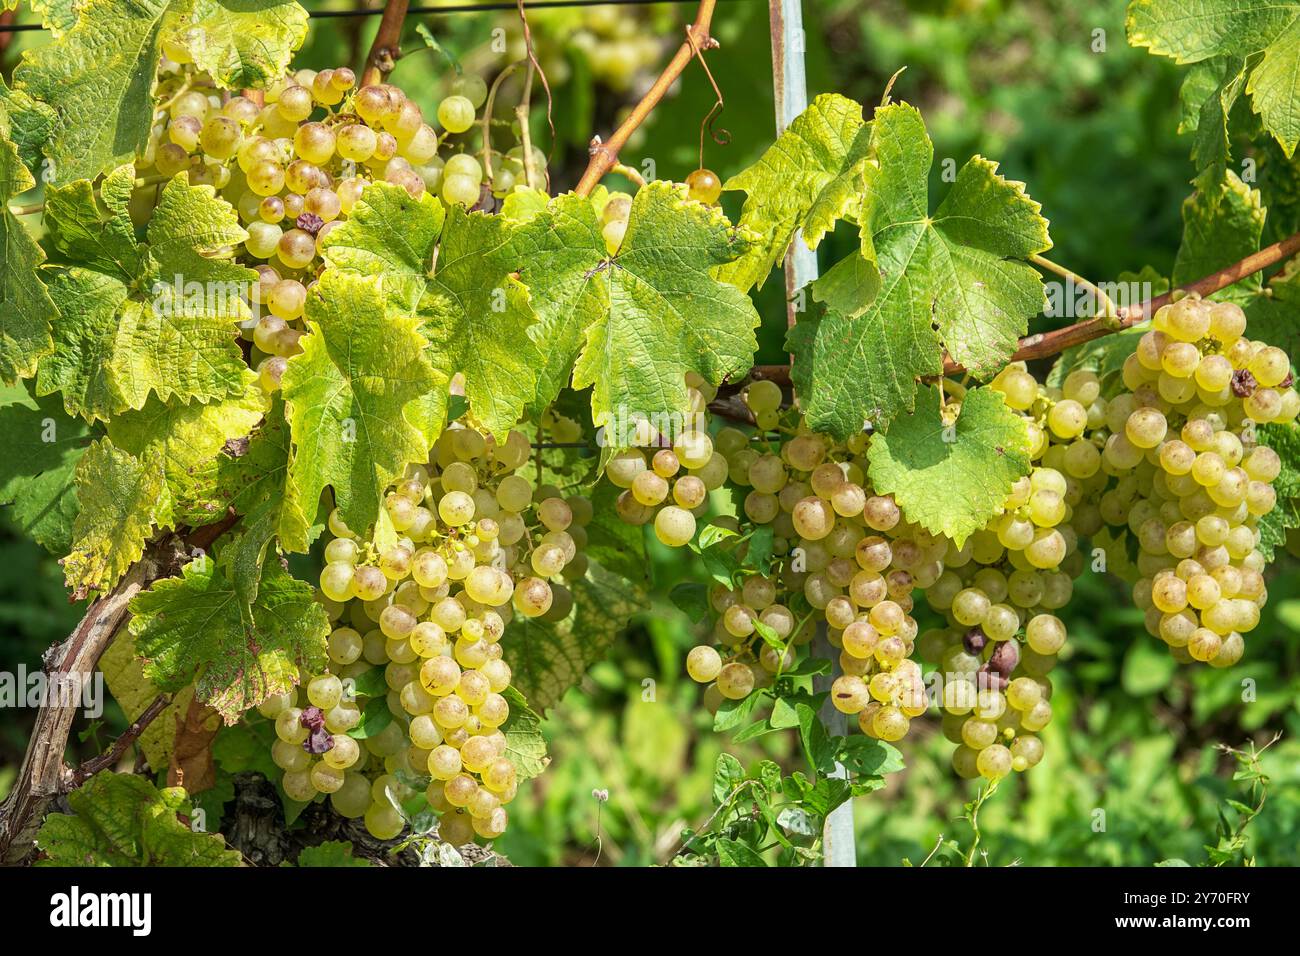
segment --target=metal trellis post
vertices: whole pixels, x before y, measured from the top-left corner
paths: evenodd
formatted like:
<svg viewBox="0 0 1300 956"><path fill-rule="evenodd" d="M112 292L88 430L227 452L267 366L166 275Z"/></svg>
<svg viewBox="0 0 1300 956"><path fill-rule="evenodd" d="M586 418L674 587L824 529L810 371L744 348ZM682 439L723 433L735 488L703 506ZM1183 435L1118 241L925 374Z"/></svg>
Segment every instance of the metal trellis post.
<svg viewBox="0 0 1300 956"><path fill-rule="evenodd" d="M800 0L769 0L776 124L778 136L808 105L805 65L805 37ZM796 233L785 259L788 324L793 325L807 295L803 288L818 277L818 266L815 253L802 240L801 233ZM854 867L856 863L852 801L848 800L828 816L823 827L824 865L830 867ZM826 625L821 623L813 651L832 660L832 674L815 678L815 690L826 691L839 670L835 652L826 638ZM846 718L827 699L821 710L821 718L830 734L842 735L846 733ZM832 776L847 778L847 770L838 764Z"/></svg>

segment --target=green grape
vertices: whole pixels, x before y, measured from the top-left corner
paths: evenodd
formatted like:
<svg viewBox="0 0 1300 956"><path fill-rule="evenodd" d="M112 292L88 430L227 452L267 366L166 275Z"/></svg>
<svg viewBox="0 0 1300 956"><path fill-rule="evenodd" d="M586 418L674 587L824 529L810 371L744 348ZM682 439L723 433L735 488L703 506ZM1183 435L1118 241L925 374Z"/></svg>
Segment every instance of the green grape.
<svg viewBox="0 0 1300 956"><path fill-rule="evenodd" d="M438 107L437 113L439 122L449 133L456 134L463 133L473 125L475 114L475 106L469 99L461 95L451 95L442 100Z"/></svg>

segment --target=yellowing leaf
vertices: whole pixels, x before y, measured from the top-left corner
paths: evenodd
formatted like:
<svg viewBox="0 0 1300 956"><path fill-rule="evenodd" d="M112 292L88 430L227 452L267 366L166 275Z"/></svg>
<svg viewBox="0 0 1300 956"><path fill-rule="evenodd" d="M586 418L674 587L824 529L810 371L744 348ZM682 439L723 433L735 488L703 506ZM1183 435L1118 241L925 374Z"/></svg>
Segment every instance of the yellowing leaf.
<svg viewBox="0 0 1300 956"><path fill-rule="evenodd" d="M240 866L240 852L227 848L222 835L195 832L176 815L189 809L185 792L178 787L159 791L147 778L125 773L101 772L67 796L73 814L54 813L47 817L36 838L37 845L46 855L39 866L186 867L211 866Z"/></svg>
<svg viewBox="0 0 1300 956"><path fill-rule="evenodd" d="M26 51L14 74L17 86L54 108L58 117L44 153L52 162L55 183L66 183L80 178L93 179L108 168L130 160L147 145L154 107L152 97L165 21L190 0L88 0L79 7L75 23L53 43Z"/></svg>
<svg viewBox="0 0 1300 956"><path fill-rule="evenodd" d="M363 530L376 520L382 490L409 463L427 458L428 446L422 433L405 418L404 407L436 386L436 376L423 355L427 347L414 316L393 315L389 312L380 280L334 270L326 272L313 291L307 306L308 335L301 340L304 351L289 361L282 383L293 444L280 537L289 550L306 550L308 529L314 522L321 494L328 485L349 526Z"/></svg>
<svg viewBox="0 0 1300 956"><path fill-rule="evenodd" d="M101 210L87 181L51 190L46 209L56 250L71 263L49 268L51 293L60 311L53 328L56 350L41 362L37 380L39 395L61 391L66 409L89 420L106 419L126 409L143 409L151 393L164 402L171 400L206 402L245 390L247 368L236 342L236 323L249 315L243 296L256 274L228 260L232 249L246 236L229 204L216 199L211 186L190 186L180 177L166 184L142 245L136 242L127 207L134 171L128 165L114 171L100 187Z"/></svg>
<svg viewBox="0 0 1300 956"><path fill-rule="evenodd" d="M141 460L115 447L106 439L91 445L77 465L75 480L80 509L73 527L73 547L63 562L66 581L78 599L93 591L105 592L112 588L129 567L141 557L154 526L168 527L172 520L172 502L167 487L161 454L151 453Z"/></svg>
<svg viewBox="0 0 1300 956"><path fill-rule="evenodd" d="M246 603L215 560L204 557L185 565L180 577L161 580L132 600L130 630L138 653L145 661L144 674L161 690L179 690L193 681L196 699L218 711L228 725L272 694L282 693L298 685L298 669L322 667L329 624L323 608L314 600L312 587L288 574L276 561L265 563L255 603Z"/></svg>

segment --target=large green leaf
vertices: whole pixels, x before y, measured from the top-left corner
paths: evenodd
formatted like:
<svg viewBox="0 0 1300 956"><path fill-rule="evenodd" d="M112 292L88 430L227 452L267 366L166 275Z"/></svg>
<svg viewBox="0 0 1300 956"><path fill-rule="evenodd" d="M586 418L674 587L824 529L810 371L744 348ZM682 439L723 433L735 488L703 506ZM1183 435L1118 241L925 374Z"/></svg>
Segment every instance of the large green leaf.
<svg viewBox="0 0 1300 956"><path fill-rule="evenodd" d="M196 65L209 73L220 86L233 90L262 87L285 73L293 53L302 45L307 33L308 12L294 0L195 0L193 10L182 22L188 47Z"/></svg>
<svg viewBox="0 0 1300 956"><path fill-rule="evenodd" d="M142 556L145 545L155 526L166 527L172 523L172 500L168 489L161 455L153 450L140 459L115 447L107 440L99 440L89 447L76 466L75 481L79 510L73 528L73 545L63 564L66 582L78 599L93 591L104 592L112 588L129 567Z"/></svg>
<svg viewBox="0 0 1300 956"><path fill-rule="evenodd" d="M869 476L878 494L892 494L907 519L936 534L952 537L959 545L1002 509L1015 481L1031 469L1029 437L1025 420L1007 407L1001 394L991 388L975 388L968 390L955 423L946 422L940 414L938 393L934 387L923 388L916 412L896 419L887 432L873 437L869 450Z"/></svg>
<svg viewBox="0 0 1300 956"><path fill-rule="evenodd" d="M280 535L288 549L306 550L322 491L330 486L349 526L363 530L376 520L381 492L408 463L426 459L429 446L421 433L402 413L408 404L435 387L436 376L423 355L427 347L415 316L393 314L383 295L381 279L328 270L313 290L306 307L308 335L302 339L303 352L289 360L282 384L293 442Z"/></svg>
<svg viewBox="0 0 1300 956"><path fill-rule="evenodd" d="M587 199L569 193L552 200L546 210L520 229L515 240L517 256L541 321L529 331L547 353L538 388L538 405L549 404L566 383L572 366L574 388L592 387L592 415L598 427L614 416L686 412L685 372L695 371L716 384L726 376L748 370L756 344L753 330L759 320L748 297L710 276L710 270L735 258L745 247L718 212L685 199L684 189L656 181L640 189L634 198L625 239L616 256L608 255L595 209Z"/></svg>
<svg viewBox="0 0 1300 956"><path fill-rule="evenodd" d="M798 116L754 165L727 180L724 188L729 191L745 190L747 196L738 225L758 239L736 262L720 267L719 276L743 290L762 285L774 265L781 260L797 229L804 228L803 239L813 249L838 218L857 214L864 190L869 141L860 103L836 94L823 94Z"/></svg>
<svg viewBox="0 0 1300 956"><path fill-rule="evenodd" d="M857 318L832 310L819 317L805 313L789 335L788 345L794 355L794 380L811 426L845 438L869 420L878 427L915 406L915 378L941 373L944 350L978 376L999 369L1014 351L1030 320L1046 303L1041 276L1023 260L1050 247L1047 222L1021 184L999 176L995 164L977 155L961 169L951 189L932 216L926 187L933 149L919 112L905 103L879 108L870 127L872 156L880 168L872 177L872 199L863 206L881 277L879 290Z"/></svg>
<svg viewBox="0 0 1300 956"><path fill-rule="evenodd" d="M713 384L749 370L756 346L755 330L760 320L748 295L710 275L713 269L735 259L747 246L718 209L688 200L686 188L657 180L639 189L633 201L627 231L617 255L609 257L601 244L584 246L582 256L571 261L570 269L581 269L585 259L594 287L593 296L583 298L581 305L601 304L584 323L584 343L573 372L574 389L592 388L593 424L603 426L613 417L689 414L686 373L694 371ZM594 209L570 203L572 214L594 220Z"/></svg>
<svg viewBox="0 0 1300 956"><path fill-rule="evenodd" d="M234 723L245 710L297 685L299 668L313 669L322 666L329 623L323 608L314 599L312 586L295 579L275 561L265 563L255 603L247 603L234 583L228 580L219 563L205 556L186 565L180 577L161 580L132 600L130 630L138 653L145 661L144 673L161 691L177 690L194 681L196 698L221 714L226 723Z"/></svg>
<svg viewBox="0 0 1300 956"><path fill-rule="evenodd" d="M1196 63L1217 57L1241 58L1262 52L1262 56L1254 56L1246 88L1255 111L1289 156L1300 142L1300 4L1292 0L1133 0L1129 7L1127 25L1130 43L1184 63ZM1222 106L1212 106L1212 114L1218 113ZM1233 99L1241 91L1233 90Z"/></svg>
<svg viewBox="0 0 1300 956"><path fill-rule="evenodd" d="M413 200L402 188L380 183L367 188L348 222L330 234L322 250L332 269L382 278L383 293L397 313L418 317L421 332L428 341L427 359L439 375L439 386L407 413L432 442L440 431L446 411L446 382L459 373L465 377L464 391L472 417L499 437L511 428L534 397L542 355L526 330L535 321L527 291L515 274L517 263L510 244L513 225L500 217L466 213L457 206L447 215L441 203L429 195Z"/></svg>
<svg viewBox="0 0 1300 956"><path fill-rule="evenodd" d="M126 409L143 409L151 394L163 401L209 401L244 391L246 366L237 343L236 323L249 315L244 296L256 274L228 260L232 251L246 236L229 204L215 198L212 186L191 186L178 177L165 186L142 243L137 243L127 208L134 174L130 165L115 170L99 188L103 211L88 180L49 190L46 213L56 250L69 264L48 267L51 294L60 312L54 322L55 351L39 363L38 395L62 392L65 409L89 420L106 419Z"/></svg>
<svg viewBox="0 0 1300 956"><path fill-rule="evenodd" d="M240 866L240 852L228 848L220 834L199 833L177 818L177 813L189 811L188 797L181 787L159 790L145 777L125 773L101 772L66 797L73 814L51 814L42 825L35 842L46 856L37 865L81 867L159 867Z"/></svg>
<svg viewBox="0 0 1300 956"><path fill-rule="evenodd" d="M51 162L54 182L65 183L78 179L92 179L111 167L130 160L147 146L154 108L152 92L165 24L193 0L88 0L78 7L76 23L52 43L27 51L14 74L17 86L55 109L57 119L44 152Z"/></svg>

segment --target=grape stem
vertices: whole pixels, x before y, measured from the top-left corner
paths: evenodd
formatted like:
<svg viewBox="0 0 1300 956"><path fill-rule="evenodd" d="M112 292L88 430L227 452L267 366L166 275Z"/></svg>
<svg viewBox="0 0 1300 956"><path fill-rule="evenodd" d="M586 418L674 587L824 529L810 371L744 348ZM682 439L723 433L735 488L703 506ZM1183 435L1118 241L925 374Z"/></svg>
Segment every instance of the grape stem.
<svg viewBox="0 0 1300 956"><path fill-rule="evenodd" d="M639 171L624 164L616 162L611 166L610 171L614 173L619 174L630 180L633 184L639 188L645 185L646 181Z"/></svg>
<svg viewBox="0 0 1300 956"><path fill-rule="evenodd" d="M1175 292L1196 293L1204 298L1300 252L1300 233L1296 233L1233 264L1191 283L1142 303L1117 310L1117 318L1097 317L1046 333L1021 339L1020 346L1011 361L1029 360L1053 356L1071 347L1132 327L1149 318L1160 308L1172 301ZM948 358L944 368L945 374L964 371L964 367Z"/></svg>
<svg viewBox="0 0 1300 956"><path fill-rule="evenodd" d="M523 148L526 182L529 188L536 188L536 174L532 153L531 131L529 123L532 88L535 77L539 77L547 98L547 121L553 145L556 138L552 112L553 99L547 78L536 56L535 48L523 0L518 0L517 6L525 43L528 65L522 98L515 112L520 124L521 144ZM547 186L549 192L549 172L547 172Z"/></svg>
<svg viewBox="0 0 1300 956"><path fill-rule="evenodd" d="M82 763L69 773L65 786L67 790L75 789L96 773L114 767L121 759L127 750L165 709L171 702L171 694L159 694L139 717L118 737L107 751Z"/></svg>
<svg viewBox="0 0 1300 956"><path fill-rule="evenodd" d="M635 130L643 123L696 55L696 51L715 49L719 45L709 32L717 0L701 0L694 22L686 27L687 37L655 82L625 120L606 142L595 136L591 141L589 164L574 191L579 196L588 196L599 181L618 160L619 153Z"/></svg>
<svg viewBox="0 0 1300 956"><path fill-rule="evenodd" d="M505 79L527 61L520 60L511 63L502 70L493 81L485 104L482 125L483 153L482 152L485 175L488 182L494 182L494 175L491 156L491 120L498 91Z"/></svg>
<svg viewBox="0 0 1300 956"><path fill-rule="evenodd" d="M1097 303L1102 307L1098 318L1108 318L1112 320L1112 325L1118 317L1118 310L1112 300L1102 289L1071 270L1040 255L1036 254L1029 257L1029 261L1046 271L1051 272L1084 289L1094 296Z"/></svg>
<svg viewBox="0 0 1300 956"><path fill-rule="evenodd" d="M394 69L397 59L401 56L400 39L410 0L387 0L376 35L366 59L366 65L361 78L361 86L371 85L382 82L387 75Z"/></svg>
<svg viewBox="0 0 1300 956"><path fill-rule="evenodd" d="M1091 318L1059 329L1022 338L1010 361L1026 361L1054 356L1069 348L1133 327L1149 318L1161 307L1169 303L1176 293L1210 295L1300 253L1300 233L1296 233L1235 263L1188 284L1139 304L1116 309L1114 315ZM750 378L757 380L765 379L787 387L791 381L791 371L789 365L757 365L750 370ZM944 364L944 375L964 373L965 367L947 357ZM1062 268L1053 263L1051 269L1059 274ZM1076 276L1073 280L1083 285L1083 281Z"/></svg>

